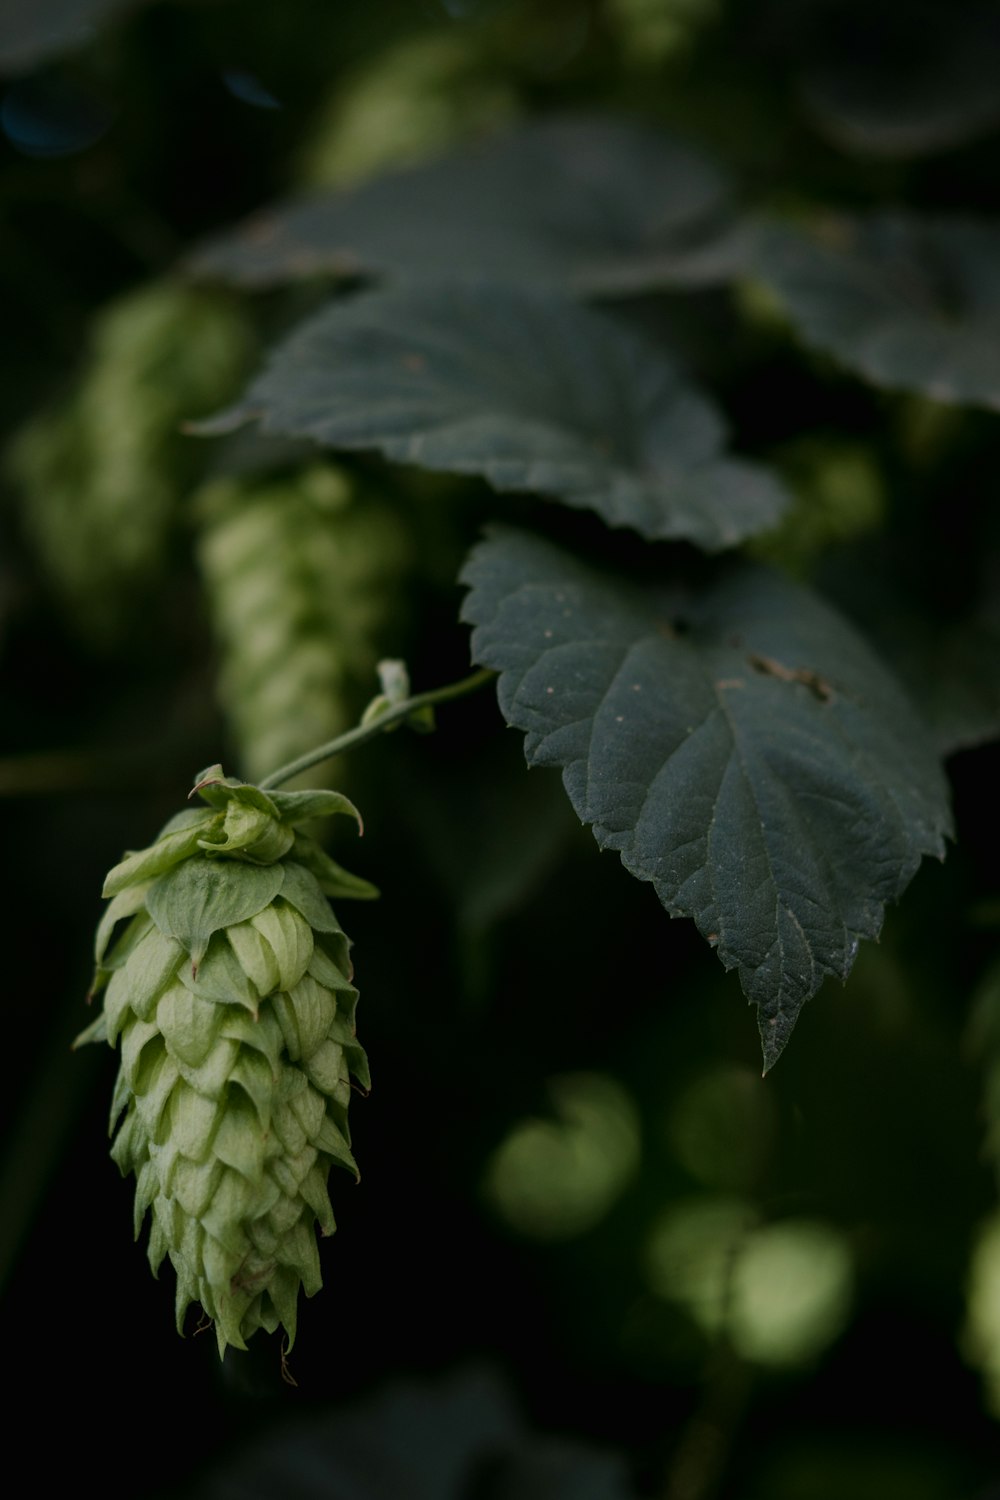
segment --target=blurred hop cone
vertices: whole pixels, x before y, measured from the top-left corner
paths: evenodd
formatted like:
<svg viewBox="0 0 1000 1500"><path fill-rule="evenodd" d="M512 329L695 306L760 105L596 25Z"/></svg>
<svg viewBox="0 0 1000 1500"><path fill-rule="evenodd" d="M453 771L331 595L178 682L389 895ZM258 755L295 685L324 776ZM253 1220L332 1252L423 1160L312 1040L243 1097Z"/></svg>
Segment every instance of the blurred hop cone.
<svg viewBox="0 0 1000 1500"><path fill-rule="evenodd" d="M364 1091L369 1085L367 1059L355 1036L356 991L351 984L350 945L326 898L375 896L374 887L342 870L298 825L338 812L360 817L345 796L333 791L267 792L224 776L217 765L201 775L195 788L207 808L185 810L168 823L152 846L127 856L107 877L103 894L111 900L97 931L94 994L103 993L103 1013L77 1040L120 1042L121 1064L111 1112L112 1154L123 1174L136 1174L135 1235L151 1210L149 1257L154 1275L167 1254L177 1275L176 1314L179 1332L189 1303L198 1302L215 1325L220 1356L228 1344L242 1350L256 1329L284 1326L290 1347L295 1335L299 1287L310 1297L322 1286L315 1227L328 1236L335 1227L326 1184L334 1162L358 1174L350 1148L347 1114L352 1074Z"/></svg>

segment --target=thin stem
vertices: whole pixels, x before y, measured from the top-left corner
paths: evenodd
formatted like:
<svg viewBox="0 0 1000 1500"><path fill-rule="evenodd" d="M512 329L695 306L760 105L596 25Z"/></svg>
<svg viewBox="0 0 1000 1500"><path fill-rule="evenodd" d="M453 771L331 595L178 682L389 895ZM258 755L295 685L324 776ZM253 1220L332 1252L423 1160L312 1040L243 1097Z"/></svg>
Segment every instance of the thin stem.
<svg viewBox="0 0 1000 1500"><path fill-rule="evenodd" d="M714 1500L722 1485L731 1453L751 1393L752 1379L750 1367L729 1348L717 1350L707 1377L700 1405L682 1430L670 1463L662 1500Z"/></svg>
<svg viewBox="0 0 1000 1500"><path fill-rule="evenodd" d="M495 678L496 674L488 669L482 669L458 682L414 696L380 714L367 723L363 723L281 767L257 783L264 790L276 788L313 766L366 742L409 717L415 712L471 693Z"/></svg>
<svg viewBox="0 0 1000 1500"><path fill-rule="evenodd" d="M731 1246L726 1257L721 1302L722 1328L709 1361L700 1404L680 1434L666 1478L663 1500L713 1500L722 1485L731 1451L753 1387L751 1368L735 1351L725 1331L732 1318L737 1264L746 1243L748 1223L742 1234Z"/></svg>

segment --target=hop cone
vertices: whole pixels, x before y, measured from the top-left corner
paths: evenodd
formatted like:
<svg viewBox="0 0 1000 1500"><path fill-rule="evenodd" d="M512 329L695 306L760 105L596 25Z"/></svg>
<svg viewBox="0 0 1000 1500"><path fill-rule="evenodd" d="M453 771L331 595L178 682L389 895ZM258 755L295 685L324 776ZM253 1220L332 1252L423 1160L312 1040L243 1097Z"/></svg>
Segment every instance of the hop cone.
<svg viewBox="0 0 1000 1500"><path fill-rule="evenodd" d="M377 663L404 591L400 584L411 564L409 535L400 515L376 493L361 491L339 468L319 464L281 478L216 480L200 489L194 504L201 527L198 554L221 653L221 697L250 778L294 757L302 746L331 740L355 721Z"/></svg>
<svg viewBox="0 0 1000 1500"><path fill-rule="evenodd" d="M36 415L14 436L4 466L18 493L26 535L76 623L97 645L110 643L147 603L149 584L162 573L181 497L205 466L205 447L182 435L180 424L214 409L236 391L253 357L254 340L244 312L225 297L167 282L156 281L108 304L96 317L74 391Z"/></svg>
<svg viewBox="0 0 1000 1500"><path fill-rule="evenodd" d="M372 897L375 889L338 867L299 826L307 819L356 810L344 796L332 791L269 792L224 777L217 766L204 774L196 788L207 808L186 810L170 821L150 848L129 855L108 876L103 894L112 899L97 930L95 992L103 992L103 1013L80 1039L120 1043L121 1064L112 1107L113 1157L123 1174L136 1175L135 1234L150 1211L149 1259L155 1275L167 1255L177 1275L176 1317L180 1332L188 1305L197 1301L215 1325L221 1355L228 1343L242 1350L255 1330L283 1327L294 1341L299 1288L311 1297L322 1285L315 1227L328 1236L335 1227L326 1185L334 1162L357 1174L348 1133L349 1072L367 1089L367 1060L355 1037L349 944L326 897Z"/></svg>

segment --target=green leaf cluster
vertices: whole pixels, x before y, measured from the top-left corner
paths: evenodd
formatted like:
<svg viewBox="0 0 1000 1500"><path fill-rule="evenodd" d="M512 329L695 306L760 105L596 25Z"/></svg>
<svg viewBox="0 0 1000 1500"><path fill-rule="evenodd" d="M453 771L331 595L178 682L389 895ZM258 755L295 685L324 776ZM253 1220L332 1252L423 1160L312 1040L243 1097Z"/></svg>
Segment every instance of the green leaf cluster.
<svg viewBox="0 0 1000 1500"><path fill-rule="evenodd" d="M372 452L434 473L482 477L502 496L541 496L654 543L685 542L710 555L745 543L808 576L829 547L885 525L880 475L866 454L838 480L835 447L810 458L814 476L796 511L778 468L731 453L719 408L660 340L627 325L630 295L757 277L825 319L856 368L881 381L865 350L881 346L882 306L918 295L894 266L863 271L863 247L847 245L838 253L861 287L847 314L819 273L790 280L795 230L735 219L723 178L671 137L609 117L569 115L517 127L485 143L268 213L206 247L192 262L197 273L267 285L321 270L382 281L352 297L336 297L282 341L240 402L203 428L225 434L256 420L269 438L308 438L341 452ZM463 571L474 661L500 671L499 703L508 722L525 732L528 763L560 766L574 810L638 878L651 881L668 913L691 917L758 1009L766 1070L781 1053L803 1004L829 974L846 980L862 939L879 936L885 904L899 898L926 853L942 857L951 826L947 789L931 738L900 687L849 625L807 583L794 590L779 572L724 563L694 569L679 555L648 549L639 586L624 567L592 572L595 530L579 555L564 527L553 543L496 531L477 547ZM968 387L940 385L941 349L919 368L911 357L914 334L904 333L899 355L912 386L952 400L969 397ZM986 244L943 229L939 249L959 258L962 273L986 286ZM909 254L909 231L888 226L885 253ZM946 335L984 373L958 321ZM579 299L614 294L617 308L594 309Z"/></svg>

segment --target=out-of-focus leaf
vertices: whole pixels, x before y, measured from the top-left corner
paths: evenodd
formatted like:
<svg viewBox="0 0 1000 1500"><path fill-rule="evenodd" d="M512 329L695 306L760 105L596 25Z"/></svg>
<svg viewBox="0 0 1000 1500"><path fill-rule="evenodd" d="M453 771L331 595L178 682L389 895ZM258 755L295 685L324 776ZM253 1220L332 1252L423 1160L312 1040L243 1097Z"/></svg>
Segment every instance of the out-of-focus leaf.
<svg viewBox="0 0 1000 1500"><path fill-rule="evenodd" d="M428 759L417 775L406 776L402 811L418 832L429 869L435 870L446 890L455 925L463 976L462 991L468 997L484 994L496 957L494 946L498 925L533 899L568 846L580 838L580 828L555 778L524 776L523 758L512 737L502 736L456 762Z"/></svg>
<svg viewBox="0 0 1000 1500"><path fill-rule="evenodd" d="M969 1491L969 1482L956 1448L949 1451L932 1431L865 1430L858 1432L839 1430L832 1436L824 1428L797 1428L757 1459L756 1469L744 1489L746 1500L821 1500L838 1500L849 1494L853 1500L950 1500ZM975 1500L995 1500L996 1490L988 1489L975 1492Z"/></svg>
<svg viewBox="0 0 1000 1500"><path fill-rule="evenodd" d="M940 618L927 610L925 601L901 588L895 553L846 554L828 557L818 574L825 592L861 626L917 704L940 756L984 745L1000 735L1000 558L985 547L980 553L981 578L960 619Z"/></svg>
<svg viewBox="0 0 1000 1500"><path fill-rule="evenodd" d="M603 1073L564 1074L547 1080L550 1108L541 1114L518 1121L493 1153L485 1174L483 1189L496 1212L518 1233L530 1239L553 1242L572 1239L588 1232L603 1220L636 1171L640 1145L639 1117L629 1093L614 1078Z"/></svg>
<svg viewBox="0 0 1000 1500"><path fill-rule="evenodd" d="M438 1386L399 1383L354 1408L288 1427L248 1450L196 1492L195 1500L304 1500L442 1500L629 1500L622 1461L579 1444L538 1436L526 1431L500 1381L486 1369L462 1370Z"/></svg>
<svg viewBox="0 0 1000 1500"><path fill-rule="evenodd" d="M826 550L877 529L883 522L886 511L885 483L871 446L828 434L810 435L792 440L767 454L795 497L779 528L753 541L752 554L806 581Z"/></svg>
<svg viewBox="0 0 1000 1500"><path fill-rule="evenodd" d="M551 291L480 281L457 281L406 284L331 305L291 335L237 407L203 427L211 433L259 417L264 432L309 437L334 448L377 448L389 458L437 470L483 475L499 490L536 491L595 512L611 525L631 527L651 539L683 538L715 551L775 524L789 498L777 478L761 465L721 457L725 432L718 412L663 352L604 317Z"/></svg>
<svg viewBox="0 0 1000 1500"><path fill-rule="evenodd" d="M10 75L28 71L53 57L87 43L92 37L97 26L121 12L135 8L149 0L0 0L0 75Z"/></svg>
<svg viewBox="0 0 1000 1500"><path fill-rule="evenodd" d="M918 0L905 6L873 8L868 2L840 7L835 26L826 28L818 58L801 73L800 84L805 104L821 128L834 143L852 152L901 159L957 147L1000 124L1000 89L996 88L1000 59L1000 7L989 2L956 6L947 0Z"/></svg>
<svg viewBox="0 0 1000 1500"><path fill-rule="evenodd" d="M606 22L628 61L630 68L656 75L667 65L689 53L699 40L701 33L710 29L719 19L719 0L606 0Z"/></svg>
<svg viewBox="0 0 1000 1500"><path fill-rule="evenodd" d="M435 29L428 33L420 32L382 50L348 78L335 77L326 107L312 127L298 174L302 188L347 187L387 170L408 166L513 120L518 112L516 94L509 81L499 76L487 48L475 44L483 34Z"/></svg>
<svg viewBox="0 0 1000 1500"><path fill-rule="evenodd" d="M271 208L204 247L191 262L194 273L261 287L319 273L345 277L443 274L453 270L570 287L589 293L617 293L718 280L729 272L727 187L716 166L663 133L612 118L570 116L535 122L423 165L385 175L351 190L334 192Z"/></svg>
<svg viewBox="0 0 1000 1500"><path fill-rule="evenodd" d="M748 261L756 275L775 293L802 339L878 386L918 392L939 401L1000 409L1000 225L985 221L880 214L865 218L829 220L818 235L775 223L761 226Z"/></svg>
<svg viewBox="0 0 1000 1500"><path fill-rule="evenodd" d="M774 1098L762 1088L751 1069L725 1063L702 1072L670 1102L666 1133L672 1154L694 1180L713 1189L751 1193L773 1148L776 1126Z"/></svg>
<svg viewBox="0 0 1000 1500"><path fill-rule="evenodd" d="M115 120L116 106L95 87L51 73L16 80L5 90L0 107L0 129L12 147L23 156L44 160L53 160L85 152L106 134Z"/></svg>
<svg viewBox="0 0 1000 1500"><path fill-rule="evenodd" d="M1000 622L973 620L935 633L925 627L916 631L898 665L899 674L918 700L941 755L982 745L1000 737ZM917 643L922 642L924 649L918 652Z"/></svg>
<svg viewBox="0 0 1000 1500"><path fill-rule="evenodd" d="M981 977L972 997L968 1035L969 1048L984 1069L984 1095L982 1112L985 1123L984 1150L1000 1180L1000 956L998 956Z"/></svg>
<svg viewBox="0 0 1000 1500"><path fill-rule="evenodd" d="M570 800L601 846L619 850L627 870L653 885L670 914L692 916L727 968L737 967L746 994L757 1005L766 1068L778 1058L801 1008L828 973L847 978L861 939L878 936L886 901L898 899L925 853L942 856L950 822L944 778L925 733L897 684L843 619L811 593L762 568L746 563L724 571L715 585L687 598L593 570L562 550L525 533L497 530L474 551L463 575L471 590L462 613L473 625L472 658L500 672L499 699L504 718L525 732L528 764L561 766Z"/></svg>

